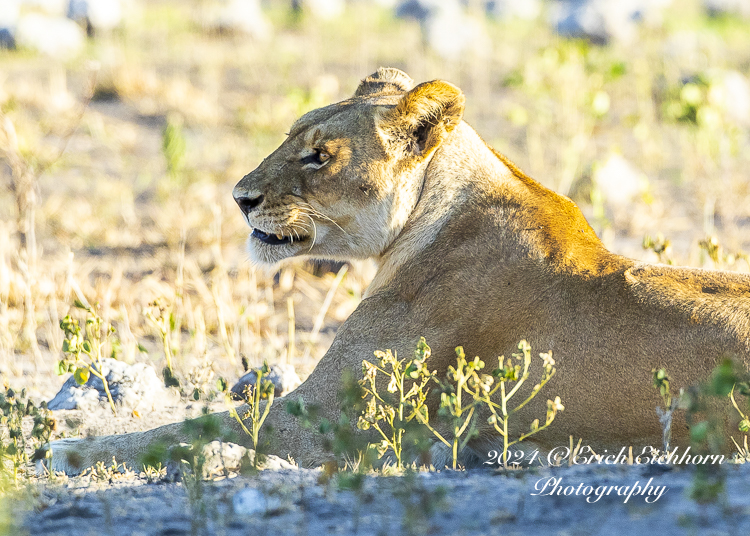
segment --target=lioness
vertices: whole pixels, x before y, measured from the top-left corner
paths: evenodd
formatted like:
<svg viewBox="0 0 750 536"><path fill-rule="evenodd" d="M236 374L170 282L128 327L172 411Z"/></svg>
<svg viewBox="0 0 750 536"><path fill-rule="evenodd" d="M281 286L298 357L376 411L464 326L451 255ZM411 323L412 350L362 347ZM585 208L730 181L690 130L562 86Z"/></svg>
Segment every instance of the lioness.
<svg viewBox="0 0 750 536"><path fill-rule="evenodd" d="M536 418L544 418L547 396L559 395L566 407L551 427L532 438L540 448L567 444L570 434L599 451L628 445L661 447L661 428L654 409L661 402L651 380L653 368L666 367L675 389L704 380L722 356L732 356L750 368L750 275L643 264L606 251L574 202L543 187L489 147L462 118L465 98L460 89L442 80L416 85L403 71L382 68L364 80L350 99L307 113L293 125L283 144L235 186L233 194L252 232L247 245L253 261L270 265L294 256L335 259L376 258L379 267L363 301L339 330L332 345L310 376L291 396L316 404L334 420L340 409L337 392L343 370L360 373L362 359L371 359L375 349L392 349L409 356L422 335L433 348L429 366L443 376L461 344L469 356L481 356L493 369L498 355L510 356L520 340L526 338L537 352L553 350L559 373L514 420L516 438ZM153 440L185 441L181 422L146 432L54 443L52 468L71 472L113 457L132 465ZM302 428L280 399L274 403L267 421L276 431L275 453L309 467L325 460L317 432ZM499 437L486 425L469 449L482 459ZM684 443L687 429L684 418L674 423L674 441ZM239 437L246 437L227 412L219 417Z"/></svg>

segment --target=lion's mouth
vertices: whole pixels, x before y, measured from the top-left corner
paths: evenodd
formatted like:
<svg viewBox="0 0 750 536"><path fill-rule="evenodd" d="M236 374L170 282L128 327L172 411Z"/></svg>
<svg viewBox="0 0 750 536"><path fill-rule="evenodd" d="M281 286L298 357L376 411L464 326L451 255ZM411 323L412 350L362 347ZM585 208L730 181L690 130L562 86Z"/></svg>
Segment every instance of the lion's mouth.
<svg viewBox="0 0 750 536"><path fill-rule="evenodd" d="M268 245L277 245L288 244L296 242L302 242L308 238L305 236L287 236L279 234L268 234L256 228L254 228L251 236Z"/></svg>

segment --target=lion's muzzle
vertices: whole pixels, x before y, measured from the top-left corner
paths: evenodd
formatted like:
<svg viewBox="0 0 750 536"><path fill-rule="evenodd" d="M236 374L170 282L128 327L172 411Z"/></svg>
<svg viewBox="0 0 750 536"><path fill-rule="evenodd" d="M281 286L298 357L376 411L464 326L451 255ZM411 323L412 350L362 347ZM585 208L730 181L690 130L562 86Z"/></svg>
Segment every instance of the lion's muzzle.
<svg viewBox="0 0 750 536"><path fill-rule="evenodd" d="M235 193L234 198L240 209L247 217L253 209L257 208L264 200L264 195L259 195L255 197L251 197L247 195L243 194Z"/></svg>

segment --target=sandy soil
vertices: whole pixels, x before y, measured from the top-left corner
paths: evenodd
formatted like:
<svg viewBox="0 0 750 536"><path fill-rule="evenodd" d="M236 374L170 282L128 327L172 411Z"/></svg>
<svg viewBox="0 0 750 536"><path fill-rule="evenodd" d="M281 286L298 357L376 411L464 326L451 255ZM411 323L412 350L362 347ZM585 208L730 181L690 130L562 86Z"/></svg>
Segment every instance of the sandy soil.
<svg viewBox="0 0 750 536"><path fill-rule="evenodd" d="M32 484L10 504L12 525L9 534L76 536L87 535L179 536L186 535L297 534L312 535L335 534L442 534L627 535L636 534L685 535L689 534L734 535L750 533L750 466L724 463L725 492L710 504L699 504L689 497L695 478L695 467L663 469L657 465L610 465L588 464L571 467L535 467L503 472L492 466L466 471L423 472L409 476L367 476L360 492L347 489L337 477L325 482L320 469L265 470L253 475L230 474L203 481L199 486L173 481L164 474L150 475L129 471L100 476L90 475L42 479ZM137 431L199 415L204 404L188 403L183 399L150 414L112 416L107 408L86 413L76 410L54 412L59 424L58 434L87 436ZM237 500L247 487L260 491L264 501L252 515ZM210 404L211 411L224 410L223 401Z"/></svg>
<svg viewBox="0 0 750 536"><path fill-rule="evenodd" d="M450 534L619 535L644 534L676 535L690 534L733 535L750 534L750 466L726 466L726 493L715 503L701 506L687 497L693 478L692 470L650 471L644 466L587 466L533 469L503 473L489 469L454 472L419 473L416 478L368 476L360 493L340 490L335 478L327 484L320 484L321 471L308 469L264 471L256 475L203 482L203 499L190 501L183 483L153 482L133 473L103 482L84 476L39 486L32 509L18 507L18 534L71 536L90 535L176 536L195 534L226 535L255 534L363 534ZM259 489L273 507L262 513L245 515L233 507L236 495L246 488ZM585 496L589 485L593 490L625 485L636 491L629 498L616 489L596 500L596 490ZM636 486L643 487L667 487L661 494L639 495ZM557 482L562 494L550 493Z"/></svg>

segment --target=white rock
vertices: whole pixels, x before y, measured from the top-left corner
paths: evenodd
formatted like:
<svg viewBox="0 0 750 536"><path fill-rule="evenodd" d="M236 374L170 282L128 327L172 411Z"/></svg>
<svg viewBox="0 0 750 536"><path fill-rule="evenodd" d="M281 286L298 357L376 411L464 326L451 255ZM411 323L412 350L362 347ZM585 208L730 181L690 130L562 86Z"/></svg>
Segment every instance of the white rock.
<svg viewBox="0 0 750 536"><path fill-rule="evenodd" d="M265 513L267 509L268 503L266 496L261 492L254 488L244 488L233 495L232 502L234 511L236 515L250 516Z"/></svg>
<svg viewBox="0 0 750 536"><path fill-rule="evenodd" d="M268 374L264 378L274 383L274 397L284 396L298 387L302 383L292 364L283 364L270 365ZM255 385L257 378L257 369L252 369L240 378L237 382L230 390L241 398L244 396L247 385Z"/></svg>
<svg viewBox="0 0 750 536"><path fill-rule="evenodd" d="M723 111L727 119L740 125L746 127L750 126L750 84L747 78L738 72L729 70L716 72L709 75L710 81L708 93L708 99L711 104Z"/></svg>
<svg viewBox="0 0 750 536"><path fill-rule="evenodd" d="M438 8L440 4L440 0L403 0L398 6L396 10L396 15L398 18L418 20L421 24L428 16L431 12ZM449 3L457 3L453 0L449 0Z"/></svg>
<svg viewBox="0 0 750 536"><path fill-rule="evenodd" d="M345 8L345 0L302 0L301 3L303 9L314 17L323 20L332 20L343 15Z"/></svg>
<svg viewBox="0 0 750 536"><path fill-rule="evenodd" d="M58 59L65 60L73 57L82 51L84 44L84 36L80 27L74 22L65 18L48 16L35 13L31 13L20 17L18 24L16 38L18 46L28 48Z"/></svg>
<svg viewBox="0 0 750 536"><path fill-rule="evenodd" d="M0 49L11 49L15 48L16 42L15 36L18 22L20 15L20 0L3 0L0 4Z"/></svg>
<svg viewBox="0 0 750 536"><path fill-rule="evenodd" d="M466 55L482 56L488 50L490 45L488 37L480 21L461 12L452 12L448 9L441 9L438 15L428 20L424 30L427 42L433 50L446 60L457 60Z"/></svg>
<svg viewBox="0 0 750 536"><path fill-rule="evenodd" d="M542 8L542 4L541 0L525 0L521 1L515 0L491 0L486 2L485 8L488 15L498 19L504 20L516 18L523 20L534 20L541 14Z"/></svg>
<svg viewBox="0 0 750 536"><path fill-rule="evenodd" d="M263 460L263 461L258 464L258 469L263 470L277 471L282 470L292 470L300 468L296 465L275 455L266 455ZM248 449L247 455L251 464L254 463L255 455L255 451L252 449Z"/></svg>
<svg viewBox="0 0 750 536"><path fill-rule="evenodd" d="M489 39L481 22L468 14L457 0L408 0L400 5L397 10L397 16L401 18L409 18L417 20L420 24L424 41L429 47L446 60L455 61L467 55L483 55L489 48L490 44Z"/></svg>
<svg viewBox="0 0 750 536"><path fill-rule="evenodd" d="M208 479L224 476L228 473L237 473L242 469L243 461L253 466L255 458L255 451L234 443L216 440L203 446L202 453L204 458L203 473L203 478ZM257 469L274 471L299 469L295 465L274 455L266 455L261 462L257 465ZM177 475L180 471L181 462L170 461L166 467L169 474ZM179 445L192 450L191 446L183 443Z"/></svg>
<svg viewBox="0 0 750 536"><path fill-rule="evenodd" d="M738 15L743 17L750 18L750 0L703 0L704 9L711 15L720 15L729 14Z"/></svg>
<svg viewBox="0 0 750 536"><path fill-rule="evenodd" d="M98 30L111 30L119 26L122 21L122 6L120 0L91 0L89 12L89 19L93 27Z"/></svg>
<svg viewBox="0 0 750 536"><path fill-rule="evenodd" d="M225 471L237 472L241 467L242 459L247 453L249 449L233 443L218 441L211 442L203 447L203 453L205 460L203 471L206 478L223 475Z"/></svg>
<svg viewBox="0 0 750 536"><path fill-rule="evenodd" d="M270 497L255 488L245 488L235 493L232 499L233 508L236 515L245 516L251 516L280 510L282 506L280 499L272 496Z"/></svg>
<svg viewBox="0 0 750 536"><path fill-rule="evenodd" d="M67 381L62 389L48 405L49 409L56 410L69 410L80 409L88 412L99 408L99 392L95 389L69 385Z"/></svg>
<svg viewBox="0 0 750 536"><path fill-rule="evenodd" d="M0 4L0 28L16 28L20 16L20 0L3 0Z"/></svg>
<svg viewBox="0 0 750 536"><path fill-rule="evenodd" d="M611 206L626 207L648 190L648 182L646 176L619 154L611 154L604 163L594 171L592 180L601 193L605 203Z"/></svg>
<svg viewBox="0 0 750 536"><path fill-rule="evenodd" d="M130 365L123 362L108 358L104 358L102 363L110 392L115 403L126 410L149 411L162 407L172 399L171 393L166 389L152 366L144 363L137 363ZM48 405L50 410L77 409L92 411L100 407L108 407L108 402L102 381L92 374L85 385L78 386L73 376L68 378L58 393Z"/></svg>
<svg viewBox="0 0 750 536"><path fill-rule="evenodd" d="M390 9L395 8L398 3L398 0L361 0L368 3L371 2L383 8Z"/></svg>
<svg viewBox="0 0 750 536"><path fill-rule="evenodd" d="M64 15L68 0L21 0L21 4L28 10L40 11L49 15L60 16Z"/></svg>
<svg viewBox="0 0 750 536"><path fill-rule="evenodd" d="M587 39L596 43L604 44L614 40L624 43L632 43L638 37L638 25L642 22L657 24L661 21L661 12L673 0L558 0L551 5L550 12L551 22L561 36Z"/></svg>
<svg viewBox="0 0 750 536"><path fill-rule="evenodd" d="M207 5L202 14L201 23L206 29L214 31L222 31L241 32L259 41L265 41L271 38L273 32L271 24L263 13L259 0L224 0Z"/></svg>
<svg viewBox="0 0 750 536"><path fill-rule="evenodd" d="M71 19L77 21L87 21L95 31L109 31L119 26L122 21L122 4L120 0L70 0L68 5L67 16Z"/></svg>
<svg viewBox="0 0 750 536"><path fill-rule="evenodd" d="M697 32L689 30L683 30L674 32L664 40L662 46L664 55L669 57L669 60L685 58L688 64L695 62L701 53L701 42Z"/></svg>

